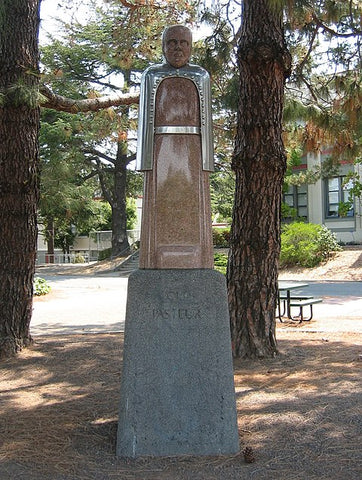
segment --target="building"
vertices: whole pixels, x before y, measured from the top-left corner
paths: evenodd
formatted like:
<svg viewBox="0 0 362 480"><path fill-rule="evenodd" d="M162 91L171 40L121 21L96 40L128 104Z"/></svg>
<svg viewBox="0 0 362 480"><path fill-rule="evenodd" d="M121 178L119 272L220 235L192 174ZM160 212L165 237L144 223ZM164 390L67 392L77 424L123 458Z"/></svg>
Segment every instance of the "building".
<svg viewBox="0 0 362 480"><path fill-rule="evenodd" d="M346 176L351 172L357 173L362 182L362 165L349 162L341 162L338 173L328 178L322 178L313 184L306 184L299 186L291 185L288 190L284 195L284 202L290 207L296 210L298 217L303 218L310 223L323 224L335 234L338 241L347 244L351 243L362 244L362 207L360 199L355 198L352 207L342 216L339 211L339 203L348 201L351 182L345 184ZM308 169L319 168L331 152L327 150L322 152L315 152L306 154L302 159L302 164L294 169L295 173Z"/></svg>

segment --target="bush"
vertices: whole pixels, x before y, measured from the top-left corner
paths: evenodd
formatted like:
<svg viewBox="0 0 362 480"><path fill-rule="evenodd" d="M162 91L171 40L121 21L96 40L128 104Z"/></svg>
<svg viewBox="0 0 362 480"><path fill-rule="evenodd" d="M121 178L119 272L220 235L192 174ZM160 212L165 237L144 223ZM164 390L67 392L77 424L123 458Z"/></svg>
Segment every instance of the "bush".
<svg viewBox="0 0 362 480"><path fill-rule="evenodd" d="M281 216L283 220L289 219L293 219L293 220L297 219L298 215L297 209L290 206L285 203L282 203L281 208Z"/></svg>
<svg viewBox="0 0 362 480"><path fill-rule="evenodd" d="M98 257L98 261L100 261L111 258L112 249L111 248L107 248L109 249L106 249L99 251Z"/></svg>
<svg viewBox="0 0 362 480"><path fill-rule="evenodd" d="M74 263L77 264L81 263L85 263L85 259L83 255L77 254L74 259Z"/></svg>
<svg viewBox="0 0 362 480"><path fill-rule="evenodd" d="M35 296L39 296L48 294L50 292L51 288L50 286L45 279L39 277L35 277L34 282L34 289L33 293Z"/></svg>
<svg viewBox="0 0 362 480"><path fill-rule="evenodd" d="M337 242L335 235L323 225L298 222L284 226L281 235L281 244L280 267L292 266L313 267L318 265L323 261L328 259L332 253L341 249Z"/></svg>
<svg viewBox="0 0 362 480"><path fill-rule="evenodd" d="M331 257L334 252L341 251L342 247L338 243L335 234L330 231L325 225L322 225L318 240L319 249L323 257L323 260L326 260Z"/></svg>
<svg viewBox="0 0 362 480"><path fill-rule="evenodd" d="M228 257L227 254L223 253L215 253L214 256L214 260L215 270L216 270L225 275L226 273Z"/></svg>
<svg viewBox="0 0 362 480"><path fill-rule="evenodd" d="M223 228L214 228L212 229L213 239L213 245L220 248L227 248L229 247L230 239L230 227L227 227Z"/></svg>

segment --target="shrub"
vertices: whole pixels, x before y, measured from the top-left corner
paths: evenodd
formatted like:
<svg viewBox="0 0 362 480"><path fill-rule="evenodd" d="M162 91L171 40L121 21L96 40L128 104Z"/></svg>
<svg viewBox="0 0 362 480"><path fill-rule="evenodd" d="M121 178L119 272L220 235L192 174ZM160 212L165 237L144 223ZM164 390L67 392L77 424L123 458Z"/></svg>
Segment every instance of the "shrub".
<svg viewBox="0 0 362 480"><path fill-rule="evenodd" d="M77 264L81 263L85 263L85 259L83 255L77 254L74 259L74 263Z"/></svg>
<svg viewBox="0 0 362 480"><path fill-rule="evenodd" d="M229 247L230 239L230 227L227 227L223 228L214 228L212 229L213 239L213 245L220 248L227 248Z"/></svg>
<svg viewBox="0 0 362 480"><path fill-rule="evenodd" d="M296 222L285 226L284 225L281 236L281 245L280 264L282 267L289 266L313 267L318 265L324 260L328 259L332 253L341 249L337 242L334 234L324 226L308 223L300 222Z"/></svg>
<svg viewBox="0 0 362 480"><path fill-rule="evenodd" d="M98 257L98 261L100 261L111 258L112 249L110 248L109 248L99 251Z"/></svg>
<svg viewBox="0 0 362 480"><path fill-rule="evenodd" d="M298 214L297 209L290 206L285 203L282 203L281 208L281 216L283 220L289 219L293 219L294 220L297 218Z"/></svg>
<svg viewBox="0 0 362 480"><path fill-rule="evenodd" d="M35 277L34 280L34 289L33 293L35 296L39 296L48 294L50 292L51 288L50 286L45 279L39 277Z"/></svg>
<svg viewBox="0 0 362 480"><path fill-rule="evenodd" d="M225 275L226 273L227 264L228 258L227 254L223 253L215 253L214 256L214 260L215 270L216 270Z"/></svg>
<svg viewBox="0 0 362 480"><path fill-rule="evenodd" d="M222 236L224 240L224 244L228 247L230 246L230 227L226 228L225 227L222 231Z"/></svg>
<svg viewBox="0 0 362 480"><path fill-rule="evenodd" d="M325 225L322 225L317 241L318 241L319 249L324 261L331 257L334 252L343 250L342 248L338 243L335 234L330 231Z"/></svg>

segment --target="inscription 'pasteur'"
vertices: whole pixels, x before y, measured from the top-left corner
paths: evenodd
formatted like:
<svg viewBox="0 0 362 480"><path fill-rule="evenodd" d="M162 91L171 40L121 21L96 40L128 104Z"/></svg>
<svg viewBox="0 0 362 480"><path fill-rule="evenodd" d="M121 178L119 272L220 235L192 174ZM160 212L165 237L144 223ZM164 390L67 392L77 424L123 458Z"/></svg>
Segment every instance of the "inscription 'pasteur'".
<svg viewBox="0 0 362 480"><path fill-rule="evenodd" d="M177 308L161 309L155 308L152 313L153 320L199 320L201 319L201 308Z"/></svg>

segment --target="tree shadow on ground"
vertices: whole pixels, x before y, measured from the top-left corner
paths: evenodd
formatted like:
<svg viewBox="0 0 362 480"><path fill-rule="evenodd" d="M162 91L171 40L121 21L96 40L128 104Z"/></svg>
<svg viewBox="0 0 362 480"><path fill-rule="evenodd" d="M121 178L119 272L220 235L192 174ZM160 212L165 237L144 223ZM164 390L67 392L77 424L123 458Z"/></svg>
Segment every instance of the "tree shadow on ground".
<svg viewBox="0 0 362 480"><path fill-rule="evenodd" d="M362 267L362 252L359 256L351 266L351 268L357 269Z"/></svg>
<svg viewBox="0 0 362 480"><path fill-rule="evenodd" d="M6 480L80 480L84 479L111 480L151 480L276 479L339 479L348 476L349 480L360 478L361 460L360 448L361 420L359 408L361 404L359 346L361 337L354 336L352 341L336 336L327 342L317 334L297 332L279 332L281 354L272 360L247 361L235 361L234 369L241 447L249 445L256 451L256 463L246 465L241 454L227 457L213 457L143 458L135 460L125 460L115 458L115 447L123 340L122 334L92 335L77 335L38 338L34 346L0 365L1 408L0 413L0 478Z"/></svg>
<svg viewBox="0 0 362 480"><path fill-rule="evenodd" d="M251 441L268 464L270 478L319 478L334 479L343 478L343 472L349 472L349 478L359 478L362 465L362 459L358 439L361 433L361 410L360 346L340 341L329 341L318 334L304 333L302 340L300 332L297 339L279 340L280 355L274 359L254 362L236 362L235 369L236 392L238 403L238 416L241 421L244 442ZM289 469L293 458L294 470Z"/></svg>

